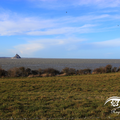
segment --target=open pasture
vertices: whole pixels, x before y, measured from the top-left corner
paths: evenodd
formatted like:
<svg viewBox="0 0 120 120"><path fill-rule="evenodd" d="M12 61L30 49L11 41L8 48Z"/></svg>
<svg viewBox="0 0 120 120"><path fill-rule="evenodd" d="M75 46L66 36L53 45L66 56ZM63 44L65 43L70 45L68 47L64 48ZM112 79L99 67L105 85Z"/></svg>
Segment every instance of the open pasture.
<svg viewBox="0 0 120 120"><path fill-rule="evenodd" d="M116 96L120 97L120 73L118 72L119 73L114 73L87 75L68 76L60 77L48 77L40 78L42 77L32 78L0 78L0 118L34 118L34 119L39 118L45 119L50 118L61 119L59 118L65 119L63 118L74 119L80 118L97 119L101 119L105 118L107 119L120 117L120 115L115 114L111 113L113 106L111 106L110 102L105 105L104 104L108 97Z"/></svg>

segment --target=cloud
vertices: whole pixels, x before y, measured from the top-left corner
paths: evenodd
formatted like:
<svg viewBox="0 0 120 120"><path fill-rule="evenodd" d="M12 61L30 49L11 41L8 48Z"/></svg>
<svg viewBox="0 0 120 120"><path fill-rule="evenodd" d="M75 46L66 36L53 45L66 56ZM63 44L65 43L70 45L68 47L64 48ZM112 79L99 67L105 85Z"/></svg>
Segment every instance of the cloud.
<svg viewBox="0 0 120 120"><path fill-rule="evenodd" d="M57 0L27 0L31 2L32 2L38 7L42 7L42 8L44 7L48 9L57 9L61 7L64 8L66 8L70 6L84 6L82 5L87 6L95 6L101 8L110 8L119 7L120 5L120 0L64 0L66 1L62 0L63 1Z"/></svg>
<svg viewBox="0 0 120 120"><path fill-rule="evenodd" d="M0 27L1 25L0 30L0 34L1 36L8 35L24 34L29 31L41 29L46 28L54 27L56 25L54 24L53 24L52 20L47 20L43 19L45 20L39 18L39 19L31 17L17 17L15 18L8 18L4 20L2 20L4 19L0 20ZM7 14L6 16L8 16Z"/></svg>
<svg viewBox="0 0 120 120"><path fill-rule="evenodd" d="M64 8L69 5L66 5L70 2L69 1L65 2L66 1L54 0L28 0L28 1L33 3L31 4L36 6L36 7L50 9L57 9L62 7L63 8Z"/></svg>
<svg viewBox="0 0 120 120"><path fill-rule="evenodd" d="M41 44L33 43L29 43L27 44L22 44L15 46L14 47L14 51L18 51L17 52L22 54L20 55L30 55L39 50L44 49L44 46Z"/></svg>
<svg viewBox="0 0 120 120"><path fill-rule="evenodd" d="M51 19L47 18L35 17L29 17L21 16L16 13L10 12L3 12L5 13L0 13L0 36L21 35L53 35L64 34L64 35L68 34L72 34L76 33L78 34L95 32L97 31L96 28L97 27L101 24L101 25L105 23L103 22L115 20L119 20L120 19L120 15L100 14L102 15L85 15L76 17L68 16ZM99 27L99 31L102 31L101 27L100 29Z"/></svg>
<svg viewBox="0 0 120 120"><path fill-rule="evenodd" d="M79 5L95 5L99 7L105 8L110 7L119 7L120 5L120 0L74 0L78 2L75 2Z"/></svg>
<svg viewBox="0 0 120 120"><path fill-rule="evenodd" d="M63 17L52 19L48 19L32 17L23 17L16 14L11 14L13 13L10 14L0 14L0 36L13 35L52 35L61 34L65 34L80 33L78 34L85 33L86 33L97 31L93 28L96 26L95 21L102 20L104 21L105 18L110 20L111 16L107 14L99 15L92 15L76 17ZM119 19L120 17L120 16L115 16L116 19ZM71 24L78 24L76 27ZM88 23L90 24L86 24L86 22ZM12 18L11 16L12 15Z"/></svg>
<svg viewBox="0 0 120 120"><path fill-rule="evenodd" d="M40 44L44 45L44 47L50 46L63 45L76 43L84 41L86 41L86 39L84 39L80 38L82 39L74 37L71 36L71 37L68 36L64 38L54 38L48 39L50 38L46 39L48 38L44 39L46 38L42 39L38 39L34 40L36 39L27 41L32 44L33 43Z"/></svg>
<svg viewBox="0 0 120 120"><path fill-rule="evenodd" d="M15 47L11 50L10 51L15 54L15 52L19 53L23 56L28 56L32 55L37 52L39 51L40 52L42 50L49 49L53 49L54 47L58 47L58 48L62 46L63 47L67 45L69 47L66 49L70 48L68 49L73 49L73 47L71 48L71 43L72 45L72 46L77 43L79 43L86 40L87 39L80 39L73 37L75 38L71 37L73 38L66 38L62 39L58 38L46 39L41 39L27 40L27 43L26 44L22 44L14 46Z"/></svg>
<svg viewBox="0 0 120 120"><path fill-rule="evenodd" d="M109 52L116 48L120 47L120 38L116 38L118 39L106 40L108 41L94 42L90 42L90 40L84 40L80 42L79 42L76 44L74 44L74 43L69 46L71 46L70 48L67 44L67 47L69 47L69 50L73 48L75 49L80 48L77 50L103 50L107 49L105 50L109 49Z"/></svg>
<svg viewBox="0 0 120 120"><path fill-rule="evenodd" d="M110 48L116 47L120 47L120 38L116 39L110 40L107 41L97 42L92 43L94 46L99 47L112 47Z"/></svg>
<svg viewBox="0 0 120 120"><path fill-rule="evenodd" d="M78 33L82 34L80 33L88 33L93 32L92 28L90 28L96 25L85 25L81 27L64 27L56 29L52 28L54 29L49 29L45 31L32 31L27 33L27 35L49 35L62 34L67 34Z"/></svg>

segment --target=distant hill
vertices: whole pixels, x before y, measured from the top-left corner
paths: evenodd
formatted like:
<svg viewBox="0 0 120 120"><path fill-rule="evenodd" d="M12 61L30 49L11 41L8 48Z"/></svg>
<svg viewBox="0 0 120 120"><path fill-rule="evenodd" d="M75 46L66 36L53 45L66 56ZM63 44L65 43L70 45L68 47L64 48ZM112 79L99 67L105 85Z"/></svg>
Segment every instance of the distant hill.
<svg viewBox="0 0 120 120"><path fill-rule="evenodd" d="M13 57L11 58L13 59L20 59L21 57L17 54Z"/></svg>

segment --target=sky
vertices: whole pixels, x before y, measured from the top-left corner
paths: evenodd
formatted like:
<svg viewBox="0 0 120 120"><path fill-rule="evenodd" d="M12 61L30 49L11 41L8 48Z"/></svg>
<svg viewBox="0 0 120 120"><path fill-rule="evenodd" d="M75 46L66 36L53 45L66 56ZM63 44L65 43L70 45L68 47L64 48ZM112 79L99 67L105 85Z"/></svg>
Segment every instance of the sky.
<svg viewBox="0 0 120 120"><path fill-rule="evenodd" d="M62 58L83 59L120 59L120 54L119 56L120 50L120 0L1 0L0 3L0 57L13 57L17 54L24 58Z"/></svg>

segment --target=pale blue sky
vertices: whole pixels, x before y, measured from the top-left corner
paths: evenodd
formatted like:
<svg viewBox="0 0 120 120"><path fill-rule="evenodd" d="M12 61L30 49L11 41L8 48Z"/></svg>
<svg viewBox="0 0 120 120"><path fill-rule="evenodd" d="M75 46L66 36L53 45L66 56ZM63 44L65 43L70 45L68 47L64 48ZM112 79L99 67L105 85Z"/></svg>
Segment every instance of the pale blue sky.
<svg viewBox="0 0 120 120"><path fill-rule="evenodd" d="M13 57L17 52L21 57L46 58L67 58L104 59L120 59L119 53L120 51L120 0L1 0L0 3L0 57Z"/></svg>

